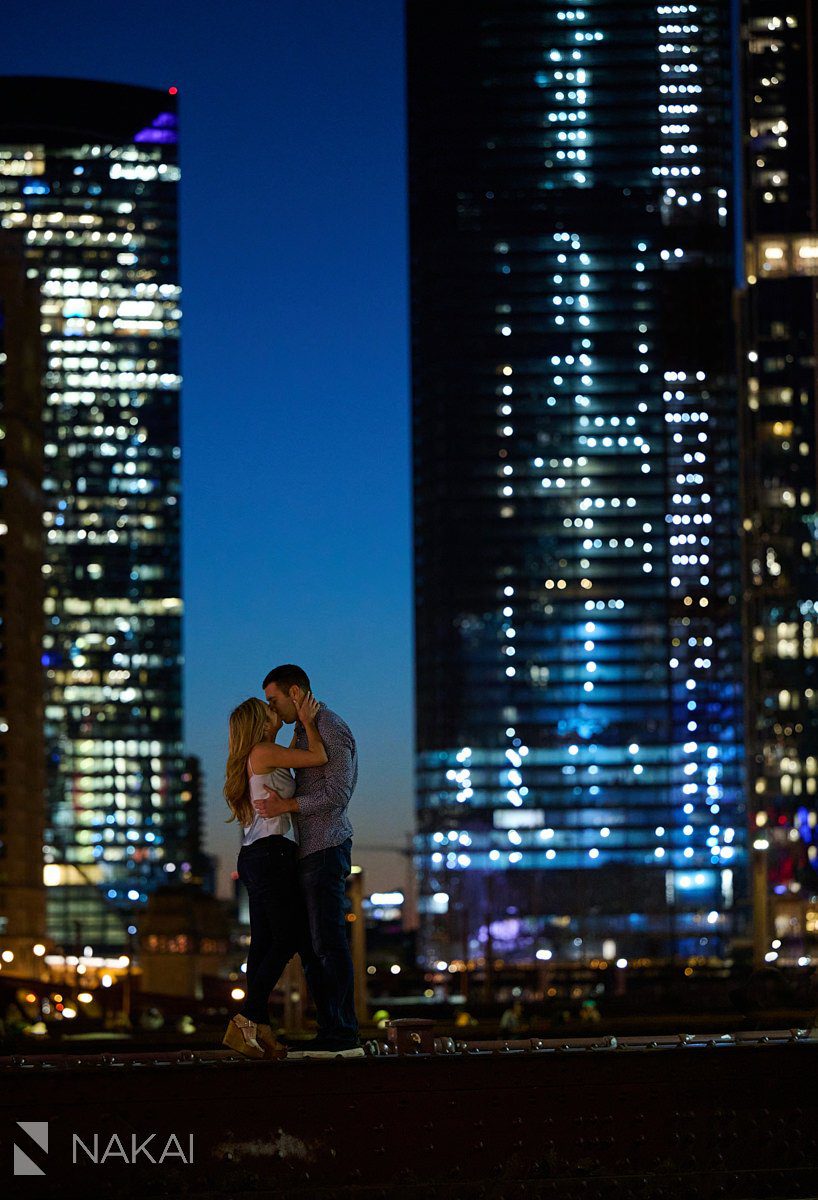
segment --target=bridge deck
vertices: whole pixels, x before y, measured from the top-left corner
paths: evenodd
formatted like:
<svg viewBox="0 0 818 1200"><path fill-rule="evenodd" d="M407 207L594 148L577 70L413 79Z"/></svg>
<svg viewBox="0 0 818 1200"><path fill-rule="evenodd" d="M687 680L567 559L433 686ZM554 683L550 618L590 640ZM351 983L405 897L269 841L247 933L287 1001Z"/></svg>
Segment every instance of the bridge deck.
<svg viewBox="0 0 818 1200"><path fill-rule="evenodd" d="M818 1039L801 1030L755 1034L558 1041L510 1044L511 1049L473 1047L432 1055L379 1055L357 1060L245 1062L225 1051L73 1056L39 1055L0 1058L0 1151L13 1197L189 1197L388 1198L392 1200L511 1200L550 1196L562 1200L753 1200L769 1197L804 1200L818 1196ZM13 1142L44 1175L12 1178ZM48 1122L47 1150L33 1138L18 1122Z"/></svg>

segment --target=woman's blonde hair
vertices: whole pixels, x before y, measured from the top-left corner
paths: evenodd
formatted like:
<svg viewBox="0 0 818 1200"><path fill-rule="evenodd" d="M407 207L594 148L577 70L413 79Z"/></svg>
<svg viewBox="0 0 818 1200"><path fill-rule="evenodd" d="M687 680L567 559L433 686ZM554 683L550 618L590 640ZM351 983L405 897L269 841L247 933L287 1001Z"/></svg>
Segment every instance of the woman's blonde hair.
<svg viewBox="0 0 818 1200"><path fill-rule="evenodd" d="M229 731L228 754L223 792L232 814L228 821L238 820L244 827L251 823L255 815L249 796L247 768L248 757L253 748L267 736L271 714L268 705L258 698L252 696L237 706L229 716Z"/></svg>

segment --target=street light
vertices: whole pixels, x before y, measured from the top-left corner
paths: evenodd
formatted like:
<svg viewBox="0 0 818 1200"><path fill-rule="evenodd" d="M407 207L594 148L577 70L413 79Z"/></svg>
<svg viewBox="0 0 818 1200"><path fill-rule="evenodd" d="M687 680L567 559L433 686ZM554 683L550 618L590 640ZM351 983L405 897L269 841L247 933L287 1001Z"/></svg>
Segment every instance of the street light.
<svg viewBox="0 0 818 1200"><path fill-rule="evenodd" d="M768 867L766 853L770 847L769 837L761 832L752 842L753 947L754 967L759 968L769 961L767 954L770 927Z"/></svg>

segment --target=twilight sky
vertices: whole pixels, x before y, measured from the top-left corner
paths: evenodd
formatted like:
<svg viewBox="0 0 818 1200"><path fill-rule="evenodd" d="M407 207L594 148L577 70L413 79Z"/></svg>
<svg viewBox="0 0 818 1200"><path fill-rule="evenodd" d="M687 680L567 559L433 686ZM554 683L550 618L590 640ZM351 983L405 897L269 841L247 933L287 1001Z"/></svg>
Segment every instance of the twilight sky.
<svg viewBox="0 0 818 1200"><path fill-rule="evenodd" d="M221 791L228 713L237 702L258 691L264 673L279 661L297 661L310 672L316 692L349 721L358 739L362 770L352 812L358 843L403 846L412 825L412 711L407 269L401 0L250 0L227 6L219 0L145 0L133 6L90 0L72 8L53 0L28 0L4 21L0 73L76 76L179 89L182 163L181 207L184 377L183 418L186 737L189 749L202 757L207 777L209 849L222 859L222 883L235 858L235 826L225 827ZM369 887L401 886L408 864L399 855L359 850Z"/></svg>

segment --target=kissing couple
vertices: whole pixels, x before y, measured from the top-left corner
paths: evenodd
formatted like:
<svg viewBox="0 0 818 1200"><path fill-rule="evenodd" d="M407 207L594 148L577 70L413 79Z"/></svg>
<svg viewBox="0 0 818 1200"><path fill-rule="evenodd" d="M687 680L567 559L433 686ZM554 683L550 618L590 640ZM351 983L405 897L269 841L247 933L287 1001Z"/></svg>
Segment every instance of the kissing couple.
<svg viewBox="0 0 818 1200"><path fill-rule="evenodd" d="M243 831L236 872L248 892L251 942L247 960L245 1001L229 1023L222 1043L245 1057L275 1059L288 1053L288 1041L276 1039L269 1022L268 999L290 958L299 953L317 1016L318 1035L309 1042L293 1042L289 1057L363 1057L355 1011L353 966L346 929L344 884L351 869L352 828L346 812L358 775L356 742L345 721L313 697L309 676L297 665L285 664L270 670L262 684L267 703L253 696L236 707L229 717L229 740L224 795L232 815ZM295 725L289 747L276 742L282 725Z"/></svg>

